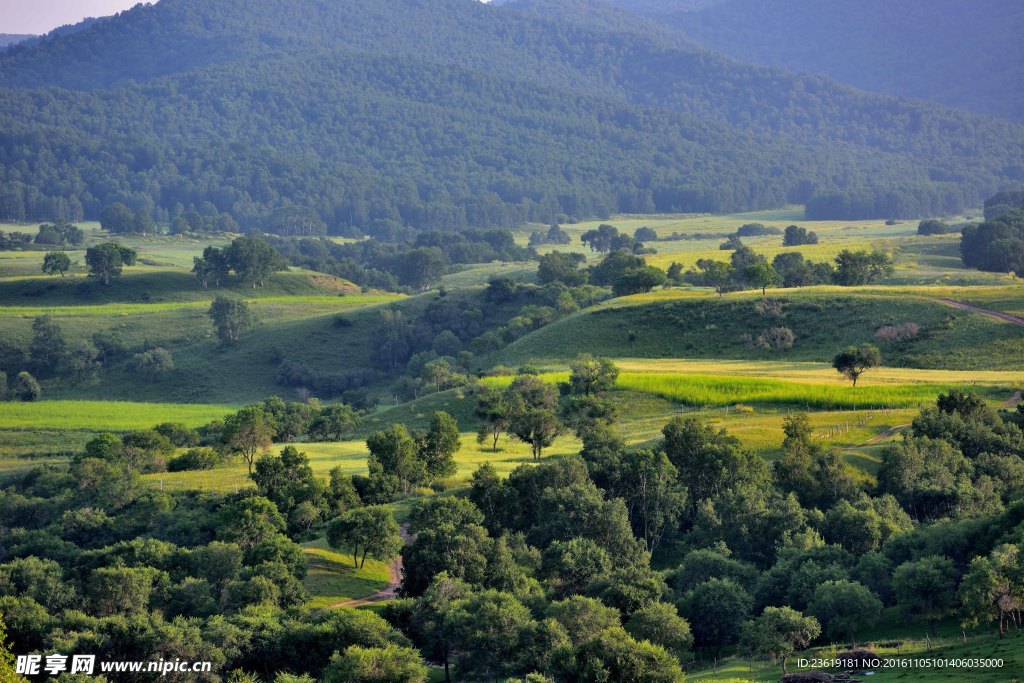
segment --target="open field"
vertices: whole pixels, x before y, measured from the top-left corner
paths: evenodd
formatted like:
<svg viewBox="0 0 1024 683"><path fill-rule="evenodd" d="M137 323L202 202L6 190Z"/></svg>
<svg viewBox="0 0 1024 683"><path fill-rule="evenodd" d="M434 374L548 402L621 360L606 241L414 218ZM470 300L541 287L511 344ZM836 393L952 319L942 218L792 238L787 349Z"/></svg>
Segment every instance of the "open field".
<svg viewBox="0 0 1024 683"><path fill-rule="evenodd" d="M307 558L307 573L303 583L311 598L307 605L316 609L329 607L344 601L374 593L386 587L391 579L388 564L368 558L363 567L353 567L352 557L331 548L323 538L303 544L303 550Z"/></svg>

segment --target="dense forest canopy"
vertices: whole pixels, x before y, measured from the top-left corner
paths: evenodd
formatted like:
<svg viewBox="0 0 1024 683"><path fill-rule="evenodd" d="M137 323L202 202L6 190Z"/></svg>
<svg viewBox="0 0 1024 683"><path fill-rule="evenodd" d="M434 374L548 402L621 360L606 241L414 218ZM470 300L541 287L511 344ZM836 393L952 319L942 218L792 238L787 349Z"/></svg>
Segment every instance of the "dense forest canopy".
<svg viewBox="0 0 1024 683"><path fill-rule="evenodd" d="M490 7L471 0L447 0L426 5L405 0L371 3L310 1L280 2L163 0L71 32L13 47L0 57L3 106L0 116L0 219L43 220L94 218L108 204L120 201L165 223L190 208L210 217L227 213L243 227L263 227L277 209L312 208L332 233L354 233L381 219L425 229L502 226L621 212L742 210L810 202L817 217L897 217L956 213L1020 179L1024 129L1013 124L914 102L862 93L824 79L742 64L694 47L668 32L644 33L651 24L610 8L600 21L570 23L520 8Z"/></svg>
<svg viewBox="0 0 1024 683"><path fill-rule="evenodd" d="M1024 52L1017 37L1024 26L1024 6L1014 0L936 0L926 3L910 0L732 0L681 3L674 0L610 0L613 5L648 15L654 21L733 58L761 64L784 65L796 71L819 74L872 91L923 99L1015 120L1024 120L1024 96L1020 87L1024 66Z"/></svg>

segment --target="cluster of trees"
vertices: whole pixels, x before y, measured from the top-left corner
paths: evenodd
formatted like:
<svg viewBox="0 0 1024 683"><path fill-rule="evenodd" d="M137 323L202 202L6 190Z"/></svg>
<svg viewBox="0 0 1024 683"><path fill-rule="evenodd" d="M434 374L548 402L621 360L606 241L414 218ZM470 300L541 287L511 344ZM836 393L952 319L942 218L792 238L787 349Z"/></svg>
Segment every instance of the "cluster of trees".
<svg viewBox="0 0 1024 683"><path fill-rule="evenodd" d="M83 244L85 237L84 232L75 225L66 221L60 220L53 223L44 223L39 226L37 234L33 237L30 233L16 232L4 233L0 230L0 250L13 249L25 249L33 244L41 246L78 246Z"/></svg>
<svg viewBox="0 0 1024 683"><path fill-rule="evenodd" d="M229 245L223 248L209 246L204 249L202 256L193 258L193 267L192 271L203 288L216 287L226 281L230 272L234 271L239 281L253 288L262 287L274 273L286 269L287 264L283 257L265 240L253 234L233 239Z"/></svg>
<svg viewBox="0 0 1024 683"><path fill-rule="evenodd" d="M326 239L273 239L272 244L291 264L341 277L363 287L397 291L404 288L420 292L433 284L453 266L496 261L526 261L534 256L534 251L516 245L512 232L502 229L465 229L457 232L435 230L415 232L394 221L379 220L365 228L371 238L342 244Z"/></svg>
<svg viewBox="0 0 1024 683"><path fill-rule="evenodd" d="M554 283L558 282L571 287L587 284L610 287L614 296L622 296L647 292L656 287L665 285L668 280L665 271L653 266L647 265L643 257L626 248L610 251L598 264L585 269L580 268L587 261L582 254L553 251L538 258L538 279L543 283Z"/></svg>
<svg viewBox="0 0 1024 683"><path fill-rule="evenodd" d="M121 275L124 267L129 267L135 265L137 258L137 252L116 242L105 242L89 248L86 251L85 261L89 272L89 277L96 279L106 285L110 285L111 281Z"/></svg>
<svg viewBox="0 0 1024 683"><path fill-rule="evenodd" d="M452 475L459 427L446 413L437 413L422 433L397 425L369 436L370 476L352 478L335 469L326 481L315 476L305 455L292 447L255 457L250 491L228 496L171 494L140 484L138 453L155 438L189 447L204 436L175 424L118 438L98 437L66 469L44 466L10 477L0 508L7 523L0 534L6 553L0 572L0 609L13 650L20 652L66 649L122 657L161 642L163 656L210 660L220 672L239 669L281 682L374 680L372 671L401 672L402 680L424 681L427 661L456 666L462 678L532 677L531 680L682 680L681 663L731 647L783 661L816 642L856 641L891 604L926 628L949 616L1002 633L1021 611L1021 491L1024 487L1024 412L998 412L970 393L950 392L919 415L905 439L884 449L877 483L848 465L842 453L816 438L806 415L786 416L780 458L771 466L731 435L694 417L678 416L665 425L660 441L627 448L617 430L608 394L617 372L607 360L578 358L561 391L520 376L507 391L479 394L480 421L508 419L540 424L555 416L583 440L581 454L521 465L503 480L489 463L478 468L465 495L427 497L413 505L405 541L387 503L404 491ZM401 597L374 613L304 609L304 556L294 541L322 532L359 567L367 559L402 557ZM234 416L260 411L285 421L305 408L270 400ZM676 566L657 571L651 556L682 558Z"/></svg>
<svg viewBox="0 0 1024 683"><path fill-rule="evenodd" d="M563 245L570 244L572 240L571 236L567 233L556 223L551 223L547 232L537 231L532 232L529 239L529 247L535 247L547 244Z"/></svg>
<svg viewBox="0 0 1024 683"><path fill-rule="evenodd" d="M828 284L844 286L859 286L873 283L894 273L894 264L886 253L879 251L863 251L841 250L832 263L807 261L800 252L786 252L777 254L771 262L737 239L727 247L733 252L728 263L709 259L699 259L695 269L684 271L680 264L674 262L667 272L668 278L674 282L713 287L719 294L749 288L761 289L765 294L766 288L780 286L788 288Z"/></svg>
<svg viewBox="0 0 1024 683"><path fill-rule="evenodd" d="M967 266L993 272L1014 273L1019 276L1024 275L1024 209L1015 208L1004 211L992 211L987 207L987 215L996 214L996 217L975 225L969 225L963 228L960 249L963 262Z"/></svg>

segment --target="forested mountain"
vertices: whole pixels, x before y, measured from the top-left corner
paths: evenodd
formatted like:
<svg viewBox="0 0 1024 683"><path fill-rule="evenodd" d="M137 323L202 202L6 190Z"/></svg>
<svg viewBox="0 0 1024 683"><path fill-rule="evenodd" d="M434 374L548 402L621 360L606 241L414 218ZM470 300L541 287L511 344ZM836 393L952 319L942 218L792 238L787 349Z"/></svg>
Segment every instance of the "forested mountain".
<svg viewBox="0 0 1024 683"><path fill-rule="evenodd" d="M33 37L31 34L14 34L0 33L0 48L20 43Z"/></svg>
<svg viewBox="0 0 1024 683"><path fill-rule="evenodd" d="M611 0L612 4L646 14L713 49L743 61L786 66L796 71L825 75L868 90L930 100L953 106L1024 121L1024 48L1019 39L1024 26L1024 5L1016 0L811 0L721 0L698 5L667 0Z"/></svg>
<svg viewBox="0 0 1024 683"><path fill-rule="evenodd" d="M701 49L627 12L571 0L566 5L493 7L471 0L384 0L372 3L319 0L162 0L67 33L13 48L0 57L0 219L95 218L103 206L119 200L163 220L187 208L229 213L245 226L257 224L277 207L297 205L315 208L333 232L369 230L381 222L431 228L496 225L625 211L732 211L808 201L814 216L906 216L955 212L1024 177L1024 127L922 103L862 93L828 80L743 64Z"/></svg>

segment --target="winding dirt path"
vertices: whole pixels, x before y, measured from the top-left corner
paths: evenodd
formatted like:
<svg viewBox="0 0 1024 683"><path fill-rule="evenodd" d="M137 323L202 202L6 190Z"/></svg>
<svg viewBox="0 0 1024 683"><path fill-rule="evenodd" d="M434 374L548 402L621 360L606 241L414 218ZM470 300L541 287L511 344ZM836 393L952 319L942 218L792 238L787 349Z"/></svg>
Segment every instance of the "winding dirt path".
<svg viewBox="0 0 1024 683"><path fill-rule="evenodd" d="M1024 318L1004 312L981 308L965 302L944 298L937 298L936 301L945 305L955 308L969 311L990 317L1020 326L1024 326Z"/></svg>

